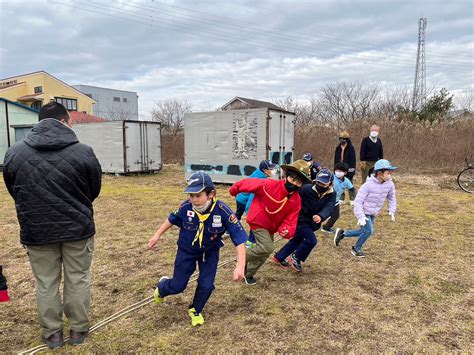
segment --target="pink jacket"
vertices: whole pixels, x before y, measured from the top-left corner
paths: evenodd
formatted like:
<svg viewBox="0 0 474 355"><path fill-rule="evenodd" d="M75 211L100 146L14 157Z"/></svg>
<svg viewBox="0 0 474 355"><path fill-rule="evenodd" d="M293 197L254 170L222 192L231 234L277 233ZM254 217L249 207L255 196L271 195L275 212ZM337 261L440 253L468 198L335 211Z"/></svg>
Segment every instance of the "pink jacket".
<svg viewBox="0 0 474 355"><path fill-rule="evenodd" d="M357 219L363 218L366 215L370 215L377 216L379 213L386 199L388 200L388 208L389 212L396 213L396 191L394 183L390 181L382 183L378 181L375 177L371 176L367 180L360 188L355 199L354 213Z"/></svg>

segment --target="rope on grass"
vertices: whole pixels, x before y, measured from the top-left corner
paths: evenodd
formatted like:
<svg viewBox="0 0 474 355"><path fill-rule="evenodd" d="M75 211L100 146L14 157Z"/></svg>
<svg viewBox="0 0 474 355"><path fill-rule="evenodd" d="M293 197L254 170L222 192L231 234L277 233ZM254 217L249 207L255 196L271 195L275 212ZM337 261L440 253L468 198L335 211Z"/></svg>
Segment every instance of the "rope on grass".
<svg viewBox="0 0 474 355"><path fill-rule="evenodd" d="M94 325L89 329L89 334L124 316L154 301L154 297L150 296L123 309L104 319L100 321ZM19 352L20 355L25 354L34 354L40 351L49 350L47 345L43 344L24 351ZM236 257L233 257L218 264L217 269L227 265L236 261ZM196 272L190 278L189 282L197 281L199 274L200 273ZM281 237L277 237L274 242L276 242L282 239ZM64 339L65 343L69 338L67 335Z"/></svg>

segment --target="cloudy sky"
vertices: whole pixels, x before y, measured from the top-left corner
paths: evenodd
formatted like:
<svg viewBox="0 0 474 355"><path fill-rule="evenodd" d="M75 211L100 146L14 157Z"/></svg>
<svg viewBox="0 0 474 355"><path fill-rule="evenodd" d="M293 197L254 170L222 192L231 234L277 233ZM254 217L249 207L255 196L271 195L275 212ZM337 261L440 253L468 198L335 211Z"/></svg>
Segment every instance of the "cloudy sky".
<svg viewBox="0 0 474 355"><path fill-rule="evenodd" d="M445 87L453 93L473 93L474 26L473 2L469 0L396 0L392 1L374 0L290 0L266 1L116 0L0 0L0 79L42 69L71 84L84 84L136 91L139 95L140 113L145 117L158 99L181 98L191 102L195 111L214 109L236 96L268 100L290 96L303 99L329 82L361 80L375 82L384 87L413 86L418 36L418 20L422 15L427 18L426 39L426 69L428 86Z"/></svg>

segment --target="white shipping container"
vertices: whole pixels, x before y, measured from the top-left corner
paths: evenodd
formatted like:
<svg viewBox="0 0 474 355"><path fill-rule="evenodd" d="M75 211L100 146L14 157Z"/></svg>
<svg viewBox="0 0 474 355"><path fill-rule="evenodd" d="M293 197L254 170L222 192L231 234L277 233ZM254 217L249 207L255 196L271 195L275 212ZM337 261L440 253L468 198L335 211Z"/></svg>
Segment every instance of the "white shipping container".
<svg viewBox="0 0 474 355"><path fill-rule="evenodd" d="M148 172L157 171L162 168L161 141L161 124L156 122L138 121L108 121L108 122L77 124L72 127L80 142L88 145L92 147L101 165L103 172L124 174L138 172Z"/></svg>
<svg viewBox="0 0 474 355"><path fill-rule="evenodd" d="M189 113L185 115L185 177L189 178L195 171L204 171L211 175L213 181L221 183L233 183L249 175L257 169L261 160L268 159L279 165L293 162L294 142L294 113L265 108L257 109L245 109L222 111Z"/></svg>

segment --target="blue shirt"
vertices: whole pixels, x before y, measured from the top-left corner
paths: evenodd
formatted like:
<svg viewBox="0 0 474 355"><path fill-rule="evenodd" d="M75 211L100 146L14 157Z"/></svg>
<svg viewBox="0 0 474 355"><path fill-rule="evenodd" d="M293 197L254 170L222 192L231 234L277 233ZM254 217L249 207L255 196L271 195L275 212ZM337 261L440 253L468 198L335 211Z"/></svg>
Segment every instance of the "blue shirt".
<svg viewBox="0 0 474 355"><path fill-rule="evenodd" d="M246 205L246 211L247 213L251 203L251 201L255 195L253 194L243 192L245 193L239 193L236 197L236 201L241 204ZM248 177L251 178L263 178L261 179L267 178L267 176L264 172L259 169L257 169Z"/></svg>
<svg viewBox="0 0 474 355"><path fill-rule="evenodd" d="M333 187L337 195L336 200L338 202L343 193L345 189L349 190L353 188L353 185L350 180L345 177L344 178L342 181L339 178L335 177L334 180L334 185Z"/></svg>
<svg viewBox="0 0 474 355"><path fill-rule="evenodd" d="M209 217L204 223L204 227L203 244L201 249L198 241L194 242L199 225L199 219L192 207L191 201L187 200L180 205L180 207L169 215L168 219L170 223L180 228L178 242L179 247L191 253L202 253L203 251L216 250L223 246L222 235L228 230L233 244L237 246L247 241L247 235L244 229L231 210L224 202L218 200L214 209L211 213Z"/></svg>

